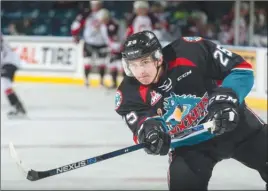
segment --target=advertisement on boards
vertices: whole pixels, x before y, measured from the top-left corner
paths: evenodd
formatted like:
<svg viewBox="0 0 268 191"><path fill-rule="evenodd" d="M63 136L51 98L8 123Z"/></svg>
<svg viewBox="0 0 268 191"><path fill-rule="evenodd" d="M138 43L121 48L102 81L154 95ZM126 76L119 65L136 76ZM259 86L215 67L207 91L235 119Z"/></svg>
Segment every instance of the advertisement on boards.
<svg viewBox="0 0 268 191"><path fill-rule="evenodd" d="M42 42L9 42L14 51L19 55L22 62L22 69L29 69L42 70L65 71L75 71L77 66L77 59L78 53L77 49L75 45L71 43L64 43Z"/></svg>

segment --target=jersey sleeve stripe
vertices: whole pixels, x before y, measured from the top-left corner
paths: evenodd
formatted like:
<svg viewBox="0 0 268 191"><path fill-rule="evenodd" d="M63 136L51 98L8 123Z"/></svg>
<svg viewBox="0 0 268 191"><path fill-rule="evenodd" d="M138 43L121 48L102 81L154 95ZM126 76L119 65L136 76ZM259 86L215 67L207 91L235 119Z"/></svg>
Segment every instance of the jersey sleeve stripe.
<svg viewBox="0 0 268 191"><path fill-rule="evenodd" d="M247 68L234 68L231 70L242 70L253 71L253 69Z"/></svg>
<svg viewBox="0 0 268 191"><path fill-rule="evenodd" d="M75 36L79 34L80 30L84 27L85 21L84 19L80 21L74 21L71 26L71 35Z"/></svg>
<svg viewBox="0 0 268 191"><path fill-rule="evenodd" d="M252 65L245 61L235 66L233 69L251 69L252 71Z"/></svg>
<svg viewBox="0 0 268 191"><path fill-rule="evenodd" d="M168 69L171 70L173 68L180 66L190 66L195 67L196 65L191 61L185 58L177 58L174 60L169 62L169 64Z"/></svg>

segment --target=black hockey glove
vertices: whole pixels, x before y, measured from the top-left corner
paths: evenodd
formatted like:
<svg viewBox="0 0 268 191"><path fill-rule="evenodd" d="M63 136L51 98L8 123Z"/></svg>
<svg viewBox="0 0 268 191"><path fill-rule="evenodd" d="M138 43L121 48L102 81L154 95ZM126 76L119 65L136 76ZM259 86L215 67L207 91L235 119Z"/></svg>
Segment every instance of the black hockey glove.
<svg viewBox="0 0 268 191"><path fill-rule="evenodd" d="M233 130L237 127L239 119L238 109L239 105L239 101L236 95L236 94L232 89L228 88L218 88L214 89L211 95L210 95L208 107L208 120L214 120L215 122L216 127L214 132L216 135L220 135L226 132L229 132Z"/></svg>
<svg viewBox="0 0 268 191"><path fill-rule="evenodd" d="M143 123L138 131L137 135L138 137L139 143L147 143L149 144L145 147L145 151L149 154L158 155L166 155L169 151L170 146L171 142L171 138L169 134L165 132L164 131L161 122L153 119L149 119Z"/></svg>

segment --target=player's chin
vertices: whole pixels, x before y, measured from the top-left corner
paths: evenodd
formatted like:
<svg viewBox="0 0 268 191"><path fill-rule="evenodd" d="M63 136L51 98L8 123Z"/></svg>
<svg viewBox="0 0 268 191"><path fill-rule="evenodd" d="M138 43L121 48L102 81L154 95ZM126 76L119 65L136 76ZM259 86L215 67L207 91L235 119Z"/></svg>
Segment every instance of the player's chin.
<svg viewBox="0 0 268 191"><path fill-rule="evenodd" d="M144 85L148 85L152 83L152 79L149 77L142 77L138 79L140 83Z"/></svg>

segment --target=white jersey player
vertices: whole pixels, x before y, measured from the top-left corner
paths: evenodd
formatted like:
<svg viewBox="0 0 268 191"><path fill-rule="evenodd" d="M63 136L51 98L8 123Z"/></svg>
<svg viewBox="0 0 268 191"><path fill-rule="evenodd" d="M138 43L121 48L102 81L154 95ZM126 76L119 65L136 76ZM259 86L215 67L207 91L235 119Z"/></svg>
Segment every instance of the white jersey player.
<svg viewBox="0 0 268 191"><path fill-rule="evenodd" d="M110 62L108 65L109 70L110 68L111 77L112 75L113 85L109 88L115 89L117 86L117 78L119 70L122 70L121 58L121 50L122 46L120 40L118 30L119 32L119 25L116 20L112 18L108 10L106 9L102 9L98 12L97 17L101 23L101 32L110 51Z"/></svg>
<svg viewBox="0 0 268 191"><path fill-rule="evenodd" d="M148 2L144 1L135 1L133 5L134 9L134 14L133 14L128 22L127 32L126 35L127 37L135 33L147 30L151 31L157 28L159 24L159 20L151 13L149 11L149 6Z"/></svg>
<svg viewBox="0 0 268 191"><path fill-rule="evenodd" d="M12 86L15 74L18 69L20 64L20 60L18 56L12 49L6 41L4 40L2 34L1 36L1 83L2 89L5 93L9 102L12 107L12 111L8 112L8 117L23 116L27 113L26 112L22 104L14 90Z"/></svg>
<svg viewBox="0 0 268 191"><path fill-rule="evenodd" d="M93 65L97 65L99 69L99 73L101 78L101 83L103 86L103 80L105 72L105 68L108 57L108 51L106 43L104 38L100 30L100 23L96 16L98 12L102 7L102 1L90 1L91 10L86 9L83 13L79 14L74 21L71 26L71 33L74 38L76 42L79 42L79 34L81 29L83 29L84 49L84 61L85 83L88 87L88 79L91 69Z"/></svg>

